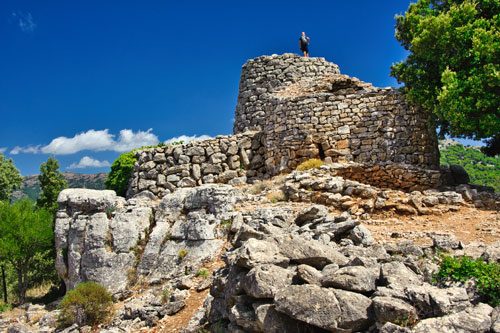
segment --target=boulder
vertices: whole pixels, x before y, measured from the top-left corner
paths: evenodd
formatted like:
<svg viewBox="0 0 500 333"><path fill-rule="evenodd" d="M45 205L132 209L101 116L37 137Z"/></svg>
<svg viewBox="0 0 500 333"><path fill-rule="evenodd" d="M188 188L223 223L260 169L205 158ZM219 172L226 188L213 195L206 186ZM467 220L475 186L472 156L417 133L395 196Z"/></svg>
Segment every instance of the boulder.
<svg viewBox="0 0 500 333"><path fill-rule="evenodd" d="M328 214L328 210L325 206L321 205L314 205L304 209L300 212L295 220L295 223L299 226L301 226L307 223L318 222L325 218Z"/></svg>
<svg viewBox="0 0 500 333"><path fill-rule="evenodd" d="M288 266L289 259L281 254L279 247L273 242L263 240L259 240L251 238L247 241L237 251L236 249L235 258L236 264L241 267L245 267L250 269L260 264L274 264L280 266Z"/></svg>
<svg viewBox="0 0 500 333"><path fill-rule="evenodd" d="M277 247L282 255L290 259L291 262L310 265L321 270L327 264L335 263L339 265L345 265L349 260L342 254L331 246L323 244L316 240L309 240L302 237L290 235L287 235L282 237L276 237L275 240Z"/></svg>
<svg viewBox="0 0 500 333"><path fill-rule="evenodd" d="M277 291L274 301L276 310L289 316L295 319L327 330L334 331L338 328L338 323L342 314L340 306L333 290L313 285L292 285Z"/></svg>
<svg viewBox="0 0 500 333"><path fill-rule="evenodd" d="M251 269L249 273L245 277L242 283L243 288L248 295L257 298L273 298L277 290L281 289L292 284L293 272L287 269L268 264L259 265Z"/></svg>
<svg viewBox="0 0 500 333"><path fill-rule="evenodd" d="M341 310L341 315L338 321L338 327L346 330L355 332L367 330L374 322L374 316L372 308L372 300L367 297L357 293L338 289L334 289L333 291L339 303Z"/></svg>
<svg viewBox="0 0 500 333"><path fill-rule="evenodd" d="M321 281L323 276L322 273L313 267L308 265L302 264L297 266L297 277L308 284L311 284L321 286Z"/></svg>
<svg viewBox="0 0 500 333"><path fill-rule="evenodd" d="M402 287L410 285L420 285L423 283L421 277L416 274L401 262L394 261L394 262L385 263L381 265L380 276L381 280L386 284L390 286L400 286Z"/></svg>
<svg viewBox="0 0 500 333"><path fill-rule="evenodd" d="M375 282L377 277L372 271L362 266L347 266L337 270L330 274L323 274L321 281L322 286L326 287L330 287L363 293L369 293L375 291L376 286Z"/></svg>
<svg viewBox="0 0 500 333"><path fill-rule="evenodd" d="M471 307L457 313L441 317L425 319L416 324L412 331L415 333L431 333L436 332L459 333L467 333L490 332L492 324L491 313L492 315L493 308L486 304L480 303L474 307Z"/></svg>
<svg viewBox="0 0 500 333"><path fill-rule="evenodd" d="M384 297L378 296L373 298L373 307L377 321L377 322L381 323L390 322L401 325L408 325L414 323L418 318L417 314L416 309L409 304L399 299L394 298L390 297Z"/></svg>
<svg viewBox="0 0 500 333"><path fill-rule="evenodd" d="M424 318L429 317L441 316L461 311L471 306L466 288L456 287L444 288L440 288L427 284L420 286L412 285L405 288L405 293L410 301Z"/></svg>

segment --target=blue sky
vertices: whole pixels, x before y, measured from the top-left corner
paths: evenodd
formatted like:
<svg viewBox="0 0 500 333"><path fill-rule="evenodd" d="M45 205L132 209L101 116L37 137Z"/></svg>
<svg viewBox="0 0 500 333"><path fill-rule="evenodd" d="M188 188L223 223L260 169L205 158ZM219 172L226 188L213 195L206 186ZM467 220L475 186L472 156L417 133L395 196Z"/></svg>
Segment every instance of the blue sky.
<svg viewBox="0 0 500 333"><path fill-rule="evenodd" d="M394 38L394 15L405 11L410 2L401 0L381 1L316 1L309 3L302 1L191 1L182 3L162 1L77 1L57 0L45 1L1 0L0 9L0 151L12 158L23 175L38 173L39 165L52 155L60 161L62 170L89 173L105 171L120 152L145 144L152 144L181 136L231 134L241 66L247 59L266 54L297 52L297 41L301 31L306 31L311 38L310 55L324 57L340 66L342 72L379 86L396 86L396 81L388 76L390 65L405 58L405 53Z"/></svg>

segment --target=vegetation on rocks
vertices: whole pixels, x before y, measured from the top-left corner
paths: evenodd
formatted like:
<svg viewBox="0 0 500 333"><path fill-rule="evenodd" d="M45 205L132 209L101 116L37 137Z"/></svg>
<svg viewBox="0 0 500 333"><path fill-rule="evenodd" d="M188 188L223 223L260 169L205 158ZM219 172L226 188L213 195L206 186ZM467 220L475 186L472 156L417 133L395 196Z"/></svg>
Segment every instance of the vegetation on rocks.
<svg viewBox="0 0 500 333"><path fill-rule="evenodd" d="M94 282L84 282L79 284L76 288L68 292L61 302L60 305L61 312L59 318L60 325L64 327L69 326L76 323L81 326L88 325L93 326L105 322L110 319L113 313L113 304L112 297L108 291L102 286Z"/></svg>
<svg viewBox="0 0 500 333"><path fill-rule="evenodd" d="M492 262L487 263L480 259L475 260L465 256L463 257L457 258L449 256L443 256L440 268L436 276L437 281L441 282L450 281L466 282L472 278L475 282L478 293L485 298L487 302L493 306L497 306L500 305L500 264Z"/></svg>
<svg viewBox="0 0 500 333"><path fill-rule="evenodd" d="M297 166L296 170L301 171L310 170L308 169L313 169L321 167L324 163L322 160L313 158L314 159L309 159L303 162Z"/></svg>
<svg viewBox="0 0 500 333"><path fill-rule="evenodd" d="M112 164L110 173L109 173L105 183L107 189L114 190L117 194L121 196L125 196L126 194L130 178L135 164L137 160L135 155L135 151L125 153L121 154Z"/></svg>
<svg viewBox="0 0 500 333"><path fill-rule="evenodd" d="M453 0L449 1L431 0L421 0L411 4L404 16L396 16L396 38L409 52L408 58L392 67L392 75L405 85L404 90L409 100L419 105L432 114L443 135L448 133L456 137L468 137L476 139L490 138L489 147L497 147L500 140L500 96L498 92L500 84L499 78L500 62L500 28L499 24L500 2L496 0ZM488 153L492 155L499 153L487 148Z"/></svg>
<svg viewBox="0 0 500 333"><path fill-rule="evenodd" d="M440 160L440 165L460 165L466 170L470 177L472 185L474 184L493 187L496 192L500 192L500 157L489 157L484 154L478 149L463 146L459 144L455 144L440 150L441 155Z"/></svg>

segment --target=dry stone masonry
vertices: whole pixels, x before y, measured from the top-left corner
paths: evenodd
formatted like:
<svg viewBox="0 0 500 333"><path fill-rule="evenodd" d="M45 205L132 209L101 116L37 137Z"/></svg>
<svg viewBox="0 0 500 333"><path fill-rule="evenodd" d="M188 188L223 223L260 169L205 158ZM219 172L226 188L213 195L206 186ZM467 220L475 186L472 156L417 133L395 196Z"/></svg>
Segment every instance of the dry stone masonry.
<svg viewBox="0 0 500 333"><path fill-rule="evenodd" d="M355 78L340 74L338 66L327 61L323 58L305 58L290 54L257 57L248 61L242 69L234 127L234 135L180 145L146 149L137 153L138 161L131 181L128 196L147 190L160 197L179 188L211 183L241 184L292 170L300 163L311 158L318 158L330 163L341 163L338 173L343 176L384 188L393 187L409 190L419 190L437 187L443 183L442 173L439 169L439 156L436 135L425 113L408 105L398 91L391 88L376 88Z"/></svg>

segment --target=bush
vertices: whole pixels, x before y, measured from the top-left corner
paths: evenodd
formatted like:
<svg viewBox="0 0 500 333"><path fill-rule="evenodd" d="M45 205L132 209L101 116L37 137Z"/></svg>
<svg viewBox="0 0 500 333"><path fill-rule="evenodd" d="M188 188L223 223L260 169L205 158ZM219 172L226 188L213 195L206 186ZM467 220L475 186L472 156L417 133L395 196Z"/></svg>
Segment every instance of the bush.
<svg viewBox="0 0 500 333"><path fill-rule="evenodd" d="M135 155L135 151L125 153L121 154L112 164L110 173L109 173L105 183L107 189L113 190L118 194L116 195L125 196L128 188L130 178L132 174L137 159Z"/></svg>
<svg viewBox="0 0 500 333"><path fill-rule="evenodd" d="M195 275L197 276L195 277L199 277L206 278L210 275L210 273L206 268L202 268L198 270Z"/></svg>
<svg viewBox="0 0 500 333"><path fill-rule="evenodd" d="M102 286L94 282L84 282L77 285L75 289L68 292L61 302L60 305L61 312L59 316L59 321L62 327L69 326L76 323L81 326L88 325L92 326L105 322L110 319L113 313L113 302L110 293Z"/></svg>
<svg viewBox="0 0 500 333"><path fill-rule="evenodd" d="M185 258L188 254L188 251L185 249L180 249L178 252L178 258L181 260Z"/></svg>
<svg viewBox="0 0 500 333"><path fill-rule="evenodd" d="M471 279L475 280L478 293L491 305L494 306L500 305L500 265L496 263L486 263L480 259L475 260L468 257L455 258L450 256L443 256L440 268L435 278L438 282L444 282L448 280L454 281L465 282Z"/></svg>
<svg viewBox="0 0 500 333"><path fill-rule="evenodd" d="M322 160L313 158L314 159L310 159L303 162L297 166L296 170L301 171L303 171L307 170L321 167L324 163Z"/></svg>
<svg viewBox="0 0 500 333"><path fill-rule="evenodd" d="M267 193L266 198L272 203L276 203L282 201L286 201L286 197L285 193L281 190L274 190L274 191Z"/></svg>

